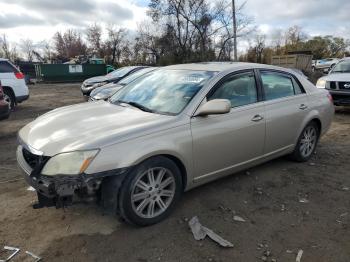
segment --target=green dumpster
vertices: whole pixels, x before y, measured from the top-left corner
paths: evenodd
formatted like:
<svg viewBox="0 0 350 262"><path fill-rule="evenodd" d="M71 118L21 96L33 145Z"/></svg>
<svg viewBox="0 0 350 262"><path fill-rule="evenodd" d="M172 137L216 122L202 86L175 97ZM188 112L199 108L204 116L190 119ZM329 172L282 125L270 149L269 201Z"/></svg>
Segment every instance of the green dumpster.
<svg viewBox="0 0 350 262"><path fill-rule="evenodd" d="M106 73L106 64L37 64L35 66L36 76L39 81L50 82L81 82L88 78L96 76L105 75Z"/></svg>

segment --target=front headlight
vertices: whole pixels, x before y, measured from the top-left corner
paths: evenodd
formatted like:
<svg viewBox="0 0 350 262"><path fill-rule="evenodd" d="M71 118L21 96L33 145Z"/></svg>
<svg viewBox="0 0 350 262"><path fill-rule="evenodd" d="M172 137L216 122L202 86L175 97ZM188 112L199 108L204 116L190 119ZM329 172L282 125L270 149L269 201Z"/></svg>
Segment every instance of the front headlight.
<svg viewBox="0 0 350 262"><path fill-rule="evenodd" d="M325 88L326 86L326 80L322 79L319 79L316 84L316 87L319 88Z"/></svg>
<svg viewBox="0 0 350 262"><path fill-rule="evenodd" d="M41 173L44 175L52 176L59 175L77 175L83 173L87 168L100 150L95 150L70 152L58 154L51 158L49 160L45 165Z"/></svg>

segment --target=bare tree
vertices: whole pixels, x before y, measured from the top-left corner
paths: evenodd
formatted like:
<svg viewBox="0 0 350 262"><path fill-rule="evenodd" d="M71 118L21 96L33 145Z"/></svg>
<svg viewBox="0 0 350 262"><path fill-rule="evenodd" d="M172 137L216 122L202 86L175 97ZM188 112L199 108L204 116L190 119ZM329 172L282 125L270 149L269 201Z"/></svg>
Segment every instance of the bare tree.
<svg viewBox="0 0 350 262"><path fill-rule="evenodd" d="M17 44L15 44L17 43L13 44L10 50L10 54L9 58L10 60L15 62L16 61L20 59L20 57L17 50Z"/></svg>
<svg viewBox="0 0 350 262"><path fill-rule="evenodd" d="M63 35L59 31L55 34L53 39L54 43L54 47L56 55L56 58L63 61L69 60L69 59L79 55L86 55L87 51L87 48L80 34L76 31L72 29L68 29Z"/></svg>
<svg viewBox="0 0 350 262"><path fill-rule="evenodd" d="M161 44L162 35L157 28L156 24L152 23L148 21L144 21L138 25L138 35L135 40L136 40L135 47L134 45L134 50L138 52L142 52L144 54L138 55L137 59L141 62L150 63L154 63L152 62L158 63L160 58L164 51L164 45Z"/></svg>
<svg viewBox="0 0 350 262"><path fill-rule="evenodd" d="M244 9L246 2L243 2L240 6L235 8L235 12L236 18L235 17L236 25L236 30L234 30L233 20L233 14L230 10L230 5L231 5L228 1L224 0L216 4L219 6L218 9L223 11L217 13L219 14L217 20L220 26L218 32L220 36L219 44L217 45L219 49L218 56L218 60L231 60L231 53L234 49L235 44L234 43L234 31L236 31L236 38L246 37L256 30L256 28L253 23L254 22L253 18L248 16L244 14ZM238 60L237 59L234 54L234 60Z"/></svg>
<svg viewBox="0 0 350 262"><path fill-rule="evenodd" d="M215 4L211 3L207 0L151 0L150 9L148 13L156 24L158 24L158 28L163 30L162 40L171 40L170 44L172 48L164 51L172 54L176 62L197 61L203 61L215 59L215 47L219 46L218 59L223 60L227 58L227 53L231 53L233 34L233 14L230 8L231 4L231 0L218 0ZM242 36L244 31L252 21L241 13L244 3L235 10L236 22L236 37Z"/></svg>
<svg viewBox="0 0 350 262"><path fill-rule="evenodd" d="M8 59L12 58L11 57L11 54L10 45L7 39L7 37L4 33L0 38L0 48L2 52L4 57Z"/></svg>
<svg viewBox="0 0 350 262"><path fill-rule="evenodd" d="M49 62L53 59L53 50L50 41L44 40L43 42L42 40L40 44L42 56L44 60L44 61Z"/></svg>
<svg viewBox="0 0 350 262"><path fill-rule="evenodd" d="M106 42L106 44L111 51L111 63L114 64L115 62L120 63L121 58L126 42L125 38L127 32L125 28L116 28L112 25L109 25L107 29L108 34L108 38Z"/></svg>
<svg viewBox="0 0 350 262"><path fill-rule="evenodd" d="M307 39L307 35L304 32L300 26L293 26L289 28L288 28L285 34L285 44L286 48L288 46L293 50L295 50L299 48L299 44L306 40Z"/></svg>
<svg viewBox="0 0 350 262"><path fill-rule="evenodd" d="M33 41L30 39L22 39L20 45L21 50L24 54L27 60L27 61L32 62L33 60L33 56L35 51L35 47Z"/></svg>
<svg viewBox="0 0 350 262"><path fill-rule="evenodd" d="M101 53L102 39L101 41L102 30L101 26L95 23L87 28L86 32L87 42L88 40L88 45L92 52L96 54L101 55Z"/></svg>
<svg viewBox="0 0 350 262"><path fill-rule="evenodd" d="M265 48L266 35L262 34L257 34L255 37L255 46L256 62L258 63L262 63L262 60L263 52Z"/></svg>
<svg viewBox="0 0 350 262"><path fill-rule="evenodd" d="M274 30L271 34L271 37L272 47L277 55L281 55L283 52L283 44L285 41L284 42L284 37L283 33L281 29L276 29L278 30Z"/></svg>

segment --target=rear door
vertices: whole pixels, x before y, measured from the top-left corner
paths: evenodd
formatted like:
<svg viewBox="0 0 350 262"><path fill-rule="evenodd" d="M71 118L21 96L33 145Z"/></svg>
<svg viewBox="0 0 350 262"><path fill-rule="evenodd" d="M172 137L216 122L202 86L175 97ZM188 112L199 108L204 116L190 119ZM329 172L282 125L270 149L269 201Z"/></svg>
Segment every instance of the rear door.
<svg viewBox="0 0 350 262"><path fill-rule="evenodd" d="M279 71L265 70L260 70L260 76L265 102L266 126L265 154L273 153L293 147L296 140L299 135L300 127L306 115L309 110L307 96L301 85L293 75Z"/></svg>
<svg viewBox="0 0 350 262"><path fill-rule="evenodd" d="M227 76L208 93L206 98L207 100L218 99L228 99L231 103L232 107L231 112L221 115L211 115L203 117L198 116L191 119L191 128L193 140L193 155L195 171L195 180L206 178L210 179L218 175L232 171L236 167L262 155L263 151L265 134L264 103L261 101L255 78L254 72L251 70Z"/></svg>

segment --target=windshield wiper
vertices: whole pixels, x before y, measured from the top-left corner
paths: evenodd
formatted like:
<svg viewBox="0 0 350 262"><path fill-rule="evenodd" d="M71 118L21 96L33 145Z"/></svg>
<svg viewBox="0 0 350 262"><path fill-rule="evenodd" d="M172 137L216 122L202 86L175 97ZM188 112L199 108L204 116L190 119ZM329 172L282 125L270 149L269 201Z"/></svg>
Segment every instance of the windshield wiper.
<svg viewBox="0 0 350 262"><path fill-rule="evenodd" d="M154 113L154 111L136 102L131 101L127 101L119 100L116 102L121 103L122 103L130 105L139 109L146 112Z"/></svg>

